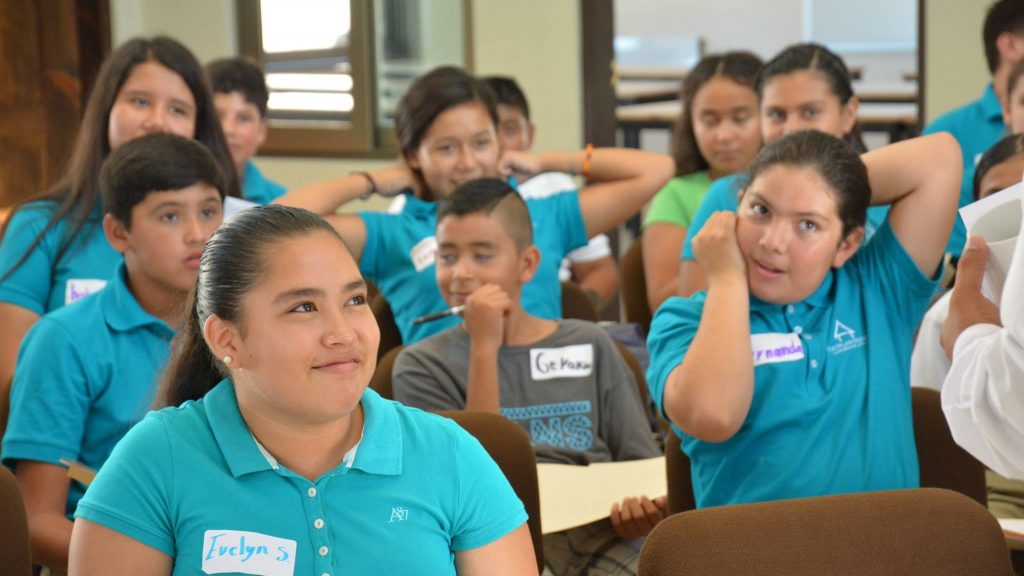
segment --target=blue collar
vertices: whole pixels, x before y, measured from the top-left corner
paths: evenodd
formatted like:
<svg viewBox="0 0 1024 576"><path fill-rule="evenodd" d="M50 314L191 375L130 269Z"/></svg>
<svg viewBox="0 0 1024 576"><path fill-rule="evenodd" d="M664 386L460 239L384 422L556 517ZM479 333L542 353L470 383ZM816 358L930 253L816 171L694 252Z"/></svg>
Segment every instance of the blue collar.
<svg viewBox="0 0 1024 576"><path fill-rule="evenodd" d="M250 473L271 470L272 465L260 450L239 410L233 384L230 379L224 379L205 395L203 401L211 430L232 475L236 478ZM366 388L361 400L364 413L364 425L363 436L351 467L371 474L396 475L402 473L402 430L394 404L383 399L372 390ZM338 469L346 468L343 463L339 463Z"/></svg>
<svg viewBox="0 0 1024 576"><path fill-rule="evenodd" d="M835 269L830 269L817 289L805 299L801 301L790 304L795 307L801 307L805 306L817 308L827 306L833 301L832 293L832 288L835 282L834 278L837 272ZM769 311L775 308L785 308L788 306L772 303L764 302L751 295L750 298L750 305L751 311Z"/></svg>
<svg viewBox="0 0 1024 576"><path fill-rule="evenodd" d="M998 120L1001 124L1003 120L1003 110L994 90L993 84L990 82L986 87L980 100L981 109L987 119L992 120Z"/></svg>
<svg viewBox="0 0 1024 576"><path fill-rule="evenodd" d="M164 322L143 309L129 289L127 283L127 271L123 259L118 265L114 275L99 294L101 309L107 325L114 331L125 332L152 325L159 331L165 333L169 340L174 335L174 331Z"/></svg>

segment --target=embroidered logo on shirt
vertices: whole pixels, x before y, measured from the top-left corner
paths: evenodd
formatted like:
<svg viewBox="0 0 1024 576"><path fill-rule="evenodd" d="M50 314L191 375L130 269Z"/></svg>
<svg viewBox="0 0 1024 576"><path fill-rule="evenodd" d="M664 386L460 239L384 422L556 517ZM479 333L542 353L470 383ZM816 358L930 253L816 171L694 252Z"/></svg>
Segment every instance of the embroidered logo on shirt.
<svg viewBox="0 0 1024 576"><path fill-rule="evenodd" d="M417 272L422 271L435 263L435 258L438 245L435 236L430 236L422 240L412 247L410 253L410 257Z"/></svg>
<svg viewBox="0 0 1024 576"><path fill-rule="evenodd" d="M593 371L594 352L592 344L583 344L561 347L563 348L539 348L530 350L531 377L535 380L545 380L559 378L585 377L591 375Z"/></svg>
<svg viewBox="0 0 1024 576"><path fill-rule="evenodd" d="M297 541L279 538L255 532L228 530L207 530L204 534L202 569L205 574L239 573L266 576L294 576Z"/></svg>
<svg viewBox="0 0 1024 576"><path fill-rule="evenodd" d="M526 426L529 430L532 445L548 445L556 447L565 447L579 451L591 450L593 443L593 422L590 416L593 404L589 401L576 401L518 407L503 407L500 412L504 417Z"/></svg>
<svg viewBox="0 0 1024 576"><path fill-rule="evenodd" d="M857 331L837 319L834 326L833 337L835 343L827 347L828 352L833 355L837 355L860 347L864 346L866 342L866 336L858 336Z"/></svg>
<svg viewBox="0 0 1024 576"><path fill-rule="evenodd" d="M70 304L104 288L107 282L106 280L96 279L68 279L66 283L65 298L65 305Z"/></svg>
<svg viewBox="0 0 1024 576"><path fill-rule="evenodd" d="M408 520L408 509L401 507L392 508L389 523L400 522Z"/></svg>
<svg viewBox="0 0 1024 576"><path fill-rule="evenodd" d="M803 344L796 333L761 333L751 335L751 344L754 367L765 364L789 362L803 359L805 357Z"/></svg>

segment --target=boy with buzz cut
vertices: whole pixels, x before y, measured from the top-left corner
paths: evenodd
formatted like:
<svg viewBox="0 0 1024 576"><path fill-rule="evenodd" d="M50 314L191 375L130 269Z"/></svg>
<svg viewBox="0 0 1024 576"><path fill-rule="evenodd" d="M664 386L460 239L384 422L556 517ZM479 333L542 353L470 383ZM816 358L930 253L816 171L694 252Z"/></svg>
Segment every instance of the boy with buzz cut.
<svg viewBox="0 0 1024 576"><path fill-rule="evenodd" d="M606 234L599 234L589 239L588 244L568 253L561 263L558 276L562 282L573 280L588 294L598 310L602 309L615 297L619 284L619 273ZM482 78L494 93L497 102L498 124L498 140L502 150L531 151L536 128L530 119L529 106L524 92L513 78L498 76ZM524 198L542 198L558 192L577 189L578 185L568 173L548 172L539 174L520 184L518 190Z"/></svg>
<svg viewBox="0 0 1024 576"><path fill-rule="evenodd" d="M124 259L103 290L42 317L28 332L19 351L11 394L10 421L2 442L2 463L14 470L27 510L33 561L57 573L66 573L73 514L85 487L68 479L63 460L78 461L91 469L99 469L122 436L143 417L154 398L158 374L169 353L174 332L184 323L188 293L196 283L203 246L221 222L226 181L216 161L203 145L191 139L160 133L133 139L110 154L99 175L105 210L103 228L108 241Z"/></svg>
<svg viewBox="0 0 1024 576"><path fill-rule="evenodd" d="M611 339L596 324L575 320L548 320L528 314L520 304L521 287L532 279L541 256L533 241L530 215L523 199L501 179L481 179L464 184L438 206L436 273L440 291L449 306L463 306L463 323L402 350L393 370L394 397L404 404L428 410L471 410L502 414L524 428L531 438L539 462L571 464L642 459L660 455L645 416L634 379ZM634 574L642 539L661 518L665 499L641 497L611 504L611 518L544 537L546 563L555 574L596 573Z"/></svg>
<svg viewBox="0 0 1024 576"><path fill-rule="evenodd" d="M266 138L268 129L267 116L269 95L263 71L257 63L245 58L238 57L215 60L206 65L206 73L209 80L215 106L238 175L242 183L242 194L245 199L265 206L286 192L285 187L264 177L252 160Z"/></svg>

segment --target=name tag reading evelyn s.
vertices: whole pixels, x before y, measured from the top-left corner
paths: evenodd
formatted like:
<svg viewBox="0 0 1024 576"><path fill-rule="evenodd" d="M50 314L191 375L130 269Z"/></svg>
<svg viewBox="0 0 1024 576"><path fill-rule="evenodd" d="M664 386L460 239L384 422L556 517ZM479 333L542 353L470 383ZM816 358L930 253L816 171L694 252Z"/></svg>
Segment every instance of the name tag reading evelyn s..
<svg viewBox="0 0 1024 576"><path fill-rule="evenodd" d="M207 574L237 573L264 576L294 576L297 541L270 536L256 532L229 530L205 530L202 557L202 571Z"/></svg>
<svg viewBox="0 0 1024 576"><path fill-rule="evenodd" d="M805 355L802 341L796 333L762 333L751 335L751 343L754 367L764 364L788 362L804 359Z"/></svg>
<svg viewBox="0 0 1024 576"><path fill-rule="evenodd" d="M588 376L593 372L594 352L592 344L566 346L559 348L538 348L530 350L531 377L535 380L543 380L559 378L584 377Z"/></svg>

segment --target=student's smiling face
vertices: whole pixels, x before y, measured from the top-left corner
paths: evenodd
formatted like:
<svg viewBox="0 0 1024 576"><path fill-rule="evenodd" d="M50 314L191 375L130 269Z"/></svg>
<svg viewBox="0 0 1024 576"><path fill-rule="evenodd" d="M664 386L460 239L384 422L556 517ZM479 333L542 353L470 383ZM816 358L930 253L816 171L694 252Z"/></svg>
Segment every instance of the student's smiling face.
<svg viewBox="0 0 1024 576"><path fill-rule="evenodd" d="M485 177L498 177L499 148L494 124L486 108L478 102L468 102L450 108L438 115L426 132L417 150L406 157L410 167L420 172L434 200L448 197L460 184Z"/></svg>
<svg viewBox="0 0 1024 576"><path fill-rule="evenodd" d="M147 61L134 66L119 90L109 113L108 128L108 142L112 151L125 142L146 134L157 132L166 132L189 138L194 138L197 108L192 92L181 76L156 61Z"/></svg>
<svg viewBox="0 0 1024 576"><path fill-rule="evenodd" d="M347 416L356 408L375 368L380 329L367 303L366 285L352 257L340 240L328 232L316 231L278 242L265 251L261 279L242 299L240 324L231 331L237 347L237 359L231 365L242 414L255 410L276 422L296 425L328 423Z"/></svg>
<svg viewBox="0 0 1024 576"><path fill-rule="evenodd" d="M852 131L857 119L857 101L853 98L844 106L834 93L824 75L816 71L804 70L770 77L762 89L761 110L761 127L764 143L771 143L787 134L802 130L814 129L842 139Z"/></svg>
<svg viewBox="0 0 1024 576"><path fill-rule="evenodd" d="M737 238L746 262L750 293L762 301L779 304L788 304L804 300L817 289L830 269L842 266L854 253L859 245L860 228L844 239L835 194L815 169L785 165L776 165L762 171L745 190L738 212Z"/></svg>
<svg viewBox="0 0 1024 576"><path fill-rule="evenodd" d="M183 298L195 285L203 247L223 220L223 202L217 190L209 185L198 183L180 190L151 192L140 202L132 208L130 225L126 227L107 215L108 238L114 248L123 254L129 271L132 290L140 299L140 291L155 294L177 293Z"/></svg>
<svg viewBox="0 0 1024 576"><path fill-rule="evenodd" d="M462 216L447 216L437 224L436 280L443 297L450 306L464 304L467 297L478 288L486 284L496 284L514 300L518 301L522 285L532 280L540 256L535 247L530 246L520 251L512 237L506 232L498 217L479 213Z"/></svg>
<svg viewBox="0 0 1024 576"><path fill-rule="evenodd" d="M725 77L714 77L703 85L694 96L691 111L694 133L700 153L708 162L712 179L744 169L756 155L761 145L761 136L757 108L757 96L753 89Z"/></svg>

